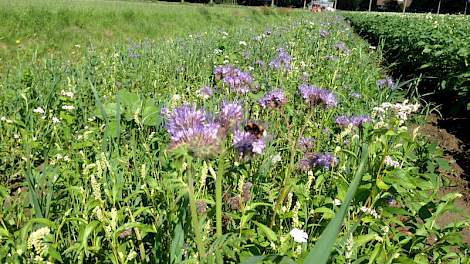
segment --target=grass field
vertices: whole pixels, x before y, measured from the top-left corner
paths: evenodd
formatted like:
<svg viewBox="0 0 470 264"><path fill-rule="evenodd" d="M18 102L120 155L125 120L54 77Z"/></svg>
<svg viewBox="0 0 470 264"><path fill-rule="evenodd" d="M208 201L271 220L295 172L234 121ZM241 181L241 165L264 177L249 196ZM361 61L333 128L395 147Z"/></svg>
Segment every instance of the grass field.
<svg viewBox="0 0 470 264"><path fill-rule="evenodd" d="M0 263L232 263L283 262L327 263L331 251L331 263L465 263L470 249L461 242L460 231L469 224L463 221L439 227L435 219L453 208L453 202L460 194L438 195L443 183L439 171L450 170L441 150L426 141L412 124L423 120L416 114L429 112L427 105L416 98L405 100L403 89L414 89L414 82L396 84L380 67L382 55L355 34L340 15L325 13L314 15L302 11L184 5L94 1L58 2L1 2L3 55L0 82L0 205Z"/></svg>
<svg viewBox="0 0 470 264"><path fill-rule="evenodd" d="M34 52L41 56L45 54L72 54L77 53L77 45L82 47L90 45L99 48L109 47L111 43L119 43L146 39L157 41L184 36L191 33L206 32L214 31L224 27L239 26L254 23L267 25L298 12L291 10L282 9L278 11L262 8L217 7L210 8L202 5L189 5L117 1L69 1L61 0L17 1L5 0L0 2L0 19L2 23L0 30L0 58L4 63L13 57Z"/></svg>

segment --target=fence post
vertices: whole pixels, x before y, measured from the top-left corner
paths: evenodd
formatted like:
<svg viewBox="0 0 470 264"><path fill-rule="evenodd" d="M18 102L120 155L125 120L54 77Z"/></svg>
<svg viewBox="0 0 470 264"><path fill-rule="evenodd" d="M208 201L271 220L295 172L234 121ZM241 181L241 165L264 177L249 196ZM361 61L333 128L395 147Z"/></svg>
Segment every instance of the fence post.
<svg viewBox="0 0 470 264"><path fill-rule="evenodd" d="M405 14L407 4L407 0L404 0L403 7L403 14Z"/></svg>

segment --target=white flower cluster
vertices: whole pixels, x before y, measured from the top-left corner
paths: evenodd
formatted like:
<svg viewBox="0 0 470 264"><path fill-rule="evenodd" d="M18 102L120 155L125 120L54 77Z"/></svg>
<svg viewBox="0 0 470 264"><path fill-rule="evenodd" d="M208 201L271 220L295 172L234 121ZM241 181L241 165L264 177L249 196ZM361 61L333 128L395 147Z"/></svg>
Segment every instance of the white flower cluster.
<svg viewBox="0 0 470 264"><path fill-rule="evenodd" d="M380 218L380 217L376 211L375 209L366 207L364 206L363 206L359 209L363 212L371 215L375 218L377 219Z"/></svg>
<svg viewBox="0 0 470 264"><path fill-rule="evenodd" d="M387 117L391 114L393 114L393 117L398 117L399 121L399 125L401 125L407 120L409 115L419 110L420 104L409 104L407 99L401 103L394 104L387 102L382 103L380 106L373 108L372 117L378 121L375 127L385 127L386 125L385 121Z"/></svg>
<svg viewBox="0 0 470 264"><path fill-rule="evenodd" d="M73 99L74 97L74 93L71 91L67 91L61 90L61 95L68 98Z"/></svg>
<svg viewBox="0 0 470 264"><path fill-rule="evenodd" d="M4 116L3 115L0 119L0 121L7 122L5 123L9 124L13 123L13 121L9 119L8 119Z"/></svg>
<svg viewBox="0 0 470 264"><path fill-rule="evenodd" d="M45 243L43 241L46 236L50 234L50 229L47 227L43 227L31 233L29 237L27 245L29 250L30 249L34 249L35 253L40 257L44 255L48 249L48 245Z"/></svg>
<svg viewBox="0 0 470 264"><path fill-rule="evenodd" d="M291 230L289 234L293 237L294 241L300 243L307 243L308 239L308 235L305 231L295 228Z"/></svg>

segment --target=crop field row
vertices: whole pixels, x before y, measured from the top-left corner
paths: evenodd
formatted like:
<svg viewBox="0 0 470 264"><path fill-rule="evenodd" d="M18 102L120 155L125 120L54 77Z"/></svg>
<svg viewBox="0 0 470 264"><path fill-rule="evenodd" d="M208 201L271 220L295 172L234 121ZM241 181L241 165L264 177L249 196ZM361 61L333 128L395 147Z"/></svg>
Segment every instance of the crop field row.
<svg viewBox="0 0 470 264"><path fill-rule="evenodd" d="M428 109L417 100L406 100L397 83L382 72L380 53L373 50L338 15L297 12L264 15L257 9L246 8L238 11L248 15L238 25L222 24L209 26L212 30L193 30L190 26L156 40L137 37L131 41L101 42L100 37L90 36L78 49L80 56L67 53L69 42L64 40L59 57L42 41L36 44L45 51L43 56L31 51L33 43L3 68L0 79L0 263L210 263L303 263L401 263L467 263L469 250L458 233L469 224L462 221L440 227L436 218L454 208L453 201L460 196L456 192L439 197L439 188L444 184L438 172L450 169L440 149L426 141L412 123L420 123L419 113ZM116 13L116 26L121 22L124 9ZM198 7L184 6L190 14L199 12ZM167 17L168 23L177 23L181 16ZM148 5L149 10L136 12L161 12ZM180 9L175 5L167 5L166 10ZM22 29L13 34L22 35Z"/></svg>
<svg viewBox="0 0 470 264"><path fill-rule="evenodd" d="M397 14L354 12L347 12L343 15L350 21L352 26L363 36L373 43L382 45L386 59L394 65L390 68L400 73L405 79L416 77L422 78L423 93L430 92L435 93L437 98L445 96L445 103L447 107L454 107L453 112L465 110L470 104L470 19L465 16L442 15L438 16L427 14L409 14L405 16Z"/></svg>

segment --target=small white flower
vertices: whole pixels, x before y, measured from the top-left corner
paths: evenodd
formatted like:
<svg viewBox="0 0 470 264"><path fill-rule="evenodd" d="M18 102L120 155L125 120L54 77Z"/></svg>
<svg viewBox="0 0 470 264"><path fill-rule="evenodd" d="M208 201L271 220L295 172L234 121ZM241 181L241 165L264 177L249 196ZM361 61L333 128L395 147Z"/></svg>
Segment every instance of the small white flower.
<svg viewBox="0 0 470 264"><path fill-rule="evenodd" d="M60 119L54 116L52 117L52 121L55 125L56 124L60 123Z"/></svg>
<svg viewBox="0 0 470 264"><path fill-rule="evenodd" d="M229 60L224 60L223 62L224 64L228 64L229 62Z"/></svg>
<svg viewBox="0 0 470 264"><path fill-rule="evenodd" d="M74 93L71 91L66 91L62 90L61 93L62 96L67 97L71 99L75 98L74 97Z"/></svg>
<svg viewBox="0 0 470 264"><path fill-rule="evenodd" d="M70 160L70 159L67 155L63 157L63 159L65 162L69 162Z"/></svg>
<svg viewBox="0 0 470 264"><path fill-rule="evenodd" d="M272 163L275 164L283 160L282 159L282 158L280 154L278 152L276 155L272 156Z"/></svg>
<svg viewBox="0 0 470 264"><path fill-rule="evenodd" d="M226 36L230 35L226 32L225 31L221 32L222 34L222 35Z"/></svg>
<svg viewBox="0 0 470 264"><path fill-rule="evenodd" d="M374 46L371 46L373 45L369 46L369 49L372 49L374 50L378 47Z"/></svg>
<svg viewBox="0 0 470 264"><path fill-rule="evenodd" d="M247 46L248 45L247 42L243 41L239 41L239 45L243 46Z"/></svg>
<svg viewBox="0 0 470 264"><path fill-rule="evenodd" d="M63 105L62 108L64 110L72 110L76 108L72 105Z"/></svg>
<svg viewBox="0 0 470 264"><path fill-rule="evenodd" d="M219 54L223 52L222 50L216 48L215 50L214 48L214 54Z"/></svg>
<svg viewBox="0 0 470 264"><path fill-rule="evenodd" d="M57 154L56 157L57 160L60 160L64 157L60 154Z"/></svg>
<svg viewBox="0 0 470 264"><path fill-rule="evenodd" d="M20 137L20 135L16 134L13 135L14 139L19 139Z"/></svg>
<svg viewBox="0 0 470 264"><path fill-rule="evenodd" d="M44 114L45 112L45 111L42 107L39 107L34 109L33 110L34 113Z"/></svg>
<svg viewBox="0 0 470 264"><path fill-rule="evenodd" d="M334 201L334 205L339 206L341 205L341 201L338 199L334 199L333 203Z"/></svg>
<svg viewBox="0 0 470 264"><path fill-rule="evenodd" d="M0 121L6 121L6 117L4 116L3 115L0 119Z"/></svg>
<svg viewBox="0 0 470 264"><path fill-rule="evenodd" d="M300 243L307 243L308 239L308 235L305 231L295 228L291 230L289 234L293 237L294 241Z"/></svg>

